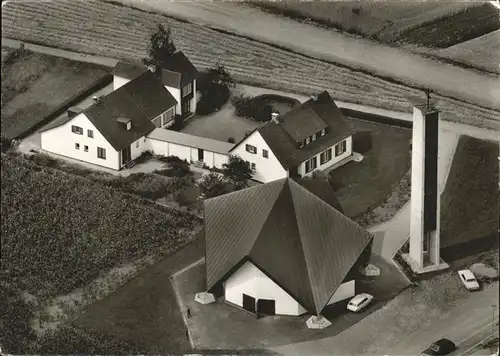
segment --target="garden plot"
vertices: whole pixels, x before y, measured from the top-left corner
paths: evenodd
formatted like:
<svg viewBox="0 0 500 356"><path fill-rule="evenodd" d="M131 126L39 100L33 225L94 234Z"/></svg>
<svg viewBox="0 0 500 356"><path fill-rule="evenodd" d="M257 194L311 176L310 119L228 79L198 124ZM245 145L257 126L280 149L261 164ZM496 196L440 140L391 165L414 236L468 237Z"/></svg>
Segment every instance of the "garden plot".
<svg viewBox="0 0 500 356"><path fill-rule="evenodd" d="M211 67L218 61L223 64L233 77L240 82L311 95L327 89L337 100L408 112L412 108L411 97L423 97L423 93L419 90L390 82L370 75L317 60L244 38L220 32L198 25L180 21L158 14L150 13L104 1L82 2L8 2L2 9L3 36L75 51L137 61L147 56L148 39L159 23L170 26L176 44L199 69ZM443 119L487 127L498 127L498 112L438 95L433 96L441 110Z"/></svg>
<svg viewBox="0 0 500 356"><path fill-rule="evenodd" d="M2 267L7 285L17 293L24 292L37 306L37 312L44 310L37 329L66 317L72 312L53 303L58 301L65 305L63 295L71 295L79 288L86 290L76 304L66 303L66 308L83 306L89 302L85 297L98 297L104 295L88 291L86 287L106 289L112 288L113 283L106 283L107 272L118 266L111 278L116 283L121 283L135 273L138 264L178 248L193 239L193 232L200 228L201 220L192 214L163 207L156 204L97 182L89 177L80 177L30 161L22 156L2 156L1 233L2 239ZM97 280L105 283L94 285ZM54 310L57 315L49 315ZM14 308L16 304L8 306Z"/></svg>
<svg viewBox="0 0 500 356"><path fill-rule="evenodd" d="M44 120L46 116L50 114L66 101L95 84L109 75L106 68L97 65L74 61L27 51L23 53L14 50L2 60L2 112L1 127L2 135L12 139L23 133Z"/></svg>

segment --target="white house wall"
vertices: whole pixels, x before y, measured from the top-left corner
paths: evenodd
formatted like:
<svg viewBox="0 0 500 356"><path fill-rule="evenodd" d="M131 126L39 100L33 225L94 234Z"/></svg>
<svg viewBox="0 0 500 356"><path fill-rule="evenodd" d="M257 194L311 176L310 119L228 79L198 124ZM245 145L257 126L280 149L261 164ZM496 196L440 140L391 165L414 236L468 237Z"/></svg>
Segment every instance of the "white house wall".
<svg viewBox="0 0 500 356"><path fill-rule="evenodd" d="M69 121L62 125L49 130L41 132L41 148L46 151L79 160L117 170L120 168L119 154L100 133L85 115L84 113L80 113ZM106 149L106 159L101 159L97 157L97 146ZM80 126L83 130L83 136L72 132L71 125ZM88 129L93 130L93 138L88 137ZM79 143L80 149L75 149L75 143ZM88 152L85 153L84 146L88 146Z"/></svg>
<svg viewBox="0 0 500 356"><path fill-rule="evenodd" d="M115 75L113 78L113 88L114 92L116 90L130 81L131 80L126 78L120 77Z"/></svg>
<svg viewBox="0 0 500 356"><path fill-rule="evenodd" d="M187 160L189 162L194 162L198 161L198 148L186 146L150 138L146 138L146 142L143 150L151 150L155 155L172 156L176 156L183 160ZM213 152L208 150L204 150L204 162L207 166L212 167L222 168L222 165L228 161L228 155Z"/></svg>
<svg viewBox="0 0 500 356"><path fill-rule="evenodd" d="M180 89L172 87L166 86L165 84L165 87L171 94L175 99L177 101L176 110L175 112L178 114L183 114L181 108L181 93Z"/></svg>
<svg viewBox="0 0 500 356"><path fill-rule="evenodd" d="M245 160L255 164L256 168L256 173L253 178L256 180L265 183L287 177L289 172L283 168L283 167L271 150L258 131L255 131L250 135L233 150L229 153L239 156ZM253 154L246 151L246 144L247 144L257 147L257 153ZM262 154L263 148L268 151L269 158L264 158Z"/></svg>
<svg viewBox="0 0 500 356"><path fill-rule="evenodd" d="M296 300L270 279L266 275L250 262L246 262L225 282L225 300L241 307L243 306L243 294L249 295L257 299L266 299L275 300L275 313L281 315L292 315L297 316L307 312Z"/></svg>
<svg viewBox="0 0 500 356"><path fill-rule="evenodd" d="M333 295L329 301L327 305L331 305L332 304L355 296L355 280L351 280L340 285L336 292Z"/></svg>
<svg viewBox="0 0 500 356"><path fill-rule="evenodd" d="M332 152L332 159L329 161L321 165L320 157L321 153L327 150L328 148L324 150L316 155L317 163L318 164L316 169L320 170L324 170L330 167L351 155L352 155L352 136L349 136L346 140L346 151L342 154L336 157L335 156L335 145L331 146ZM298 172L302 177L307 176L312 176L314 170L310 171L311 172L306 173L305 166L305 162L302 162L298 167Z"/></svg>
<svg viewBox="0 0 500 356"><path fill-rule="evenodd" d="M133 160L137 158L146 150L147 150L147 144L146 140L148 140L143 136L131 144L131 159Z"/></svg>

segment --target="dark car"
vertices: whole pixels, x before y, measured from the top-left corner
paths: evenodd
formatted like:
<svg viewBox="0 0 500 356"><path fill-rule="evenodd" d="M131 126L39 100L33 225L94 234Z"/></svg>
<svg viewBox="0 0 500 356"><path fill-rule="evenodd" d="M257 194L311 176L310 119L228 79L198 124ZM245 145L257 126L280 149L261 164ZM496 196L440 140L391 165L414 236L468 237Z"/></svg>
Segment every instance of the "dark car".
<svg viewBox="0 0 500 356"><path fill-rule="evenodd" d="M451 341L445 338L444 338L435 342L431 345L426 350L422 352L422 355L424 356L431 355L429 356L438 355L446 355L456 350L456 345Z"/></svg>

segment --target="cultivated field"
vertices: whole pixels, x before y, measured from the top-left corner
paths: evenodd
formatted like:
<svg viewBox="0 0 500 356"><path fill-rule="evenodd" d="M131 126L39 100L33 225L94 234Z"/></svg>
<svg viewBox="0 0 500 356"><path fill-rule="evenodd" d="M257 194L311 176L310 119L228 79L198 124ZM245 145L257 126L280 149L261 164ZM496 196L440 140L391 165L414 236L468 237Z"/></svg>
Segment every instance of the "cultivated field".
<svg viewBox="0 0 500 356"><path fill-rule="evenodd" d="M170 25L174 39L179 49L183 50L199 69L210 67L217 61L221 62L239 82L306 94L327 90L338 100L409 112L415 97L423 98L422 91L397 84L366 74L296 54L261 43L213 30L199 25L183 22L161 15L102 1L74 2L53 1L49 2L8 2L2 9L3 36L77 51L137 61L147 56L148 39L159 23ZM442 119L475 124L482 127L500 128L499 112L434 94L437 106L442 110Z"/></svg>
<svg viewBox="0 0 500 356"><path fill-rule="evenodd" d="M12 139L23 133L42 121L63 103L94 84L99 80L108 75L107 70L101 66L44 55L27 51L17 56L11 56L19 52L10 50L6 51L2 50L2 106L1 129L2 135Z"/></svg>
<svg viewBox="0 0 500 356"><path fill-rule="evenodd" d="M462 2L367 2L361 3L357 2L277 1L275 2L259 2L255 4L268 11L281 14L301 20L309 20L344 31L375 39L387 43L409 43L442 48L479 36L499 28L498 16L491 5L486 3Z"/></svg>
<svg viewBox="0 0 500 356"><path fill-rule="evenodd" d="M460 62L493 72L500 73L500 30L498 30L488 34L444 49L437 50L432 54Z"/></svg>

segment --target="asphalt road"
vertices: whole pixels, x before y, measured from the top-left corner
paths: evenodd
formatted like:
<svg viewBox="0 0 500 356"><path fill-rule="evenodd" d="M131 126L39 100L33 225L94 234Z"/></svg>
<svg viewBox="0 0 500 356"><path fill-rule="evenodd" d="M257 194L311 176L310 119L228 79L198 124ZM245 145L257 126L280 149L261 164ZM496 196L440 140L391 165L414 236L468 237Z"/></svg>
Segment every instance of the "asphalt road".
<svg viewBox="0 0 500 356"><path fill-rule="evenodd" d="M222 29L269 43L274 44L321 59L345 64L355 68L363 69L378 75L392 78L410 84L428 87L445 95L494 109L500 109L500 81L498 76L484 74L423 57L403 50L358 37L344 35L337 32L302 23L268 13L236 3L224 2L210 2L200 1L196 2L144 0L118 0L121 2L136 7L165 13L169 15L212 27Z"/></svg>
<svg viewBox="0 0 500 356"><path fill-rule="evenodd" d="M476 343L492 333L492 310L489 305L498 301L498 282L481 291L472 293L465 299L455 303L444 313L428 313L424 310L414 314L414 319L422 319L417 324L427 326L417 328L411 332L405 332L398 336L398 326L393 324L398 318L399 309L393 308L383 308L371 314L347 330L333 337L329 338L274 348L273 350L284 355L332 355L332 350L337 355L359 355L363 354L380 355L418 355L433 342L441 338L447 338L455 342L459 348L454 355L459 356ZM498 311L495 319L498 320Z"/></svg>

